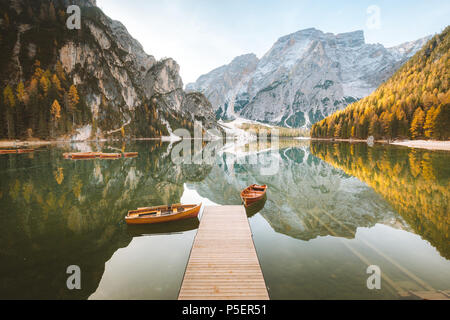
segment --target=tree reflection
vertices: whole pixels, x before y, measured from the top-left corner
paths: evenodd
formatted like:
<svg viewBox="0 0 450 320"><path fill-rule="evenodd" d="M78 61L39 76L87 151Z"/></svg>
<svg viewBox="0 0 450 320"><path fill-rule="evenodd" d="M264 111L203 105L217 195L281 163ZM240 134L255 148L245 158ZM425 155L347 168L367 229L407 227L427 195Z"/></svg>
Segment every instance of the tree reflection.
<svg viewBox="0 0 450 320"><path fill-rule="evenodd" d="M135 234L129 233L123 221L126 211L132 208L179 202L184 190L184 183L201 179L210 172L211 167L206 165L176 166L171 162L167 144L162 145L159 141L140 143L126 147L140 152L139 157L112 161L97 160L89 161L78 161L64 160L61 153L72 150L52 149L36 153L34 159L5 156L0 158L0 209L0 275L0 298L76 299L86 299L95 291L103 274L105 264L118 249L127 246ZM69 291L66 287L66 267L73 264L79 265L82 271L82 290ZM172 231L192 230L198 226L198 222L176 228Z"/></svg>
<svg viewBox="0 0 450 320"><path fill-rule="evenodd" d="M450 194L450 171L448 165L448 152L435 152L422 150L379 146L369 147L365 144L332 143L312 142L311 149L313 154L336 167L366 183L387 200L406 221L413 230L431 243L445 258L450 259L450 208L449 204Z"/></svg>

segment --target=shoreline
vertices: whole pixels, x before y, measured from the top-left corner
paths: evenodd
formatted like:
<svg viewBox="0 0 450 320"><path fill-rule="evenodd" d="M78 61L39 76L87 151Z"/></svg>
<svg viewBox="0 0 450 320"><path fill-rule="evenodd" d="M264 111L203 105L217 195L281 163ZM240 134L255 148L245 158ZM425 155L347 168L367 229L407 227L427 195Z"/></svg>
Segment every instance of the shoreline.
<svg viewBox="0 0 450 320"><path fill-rule="evenodd" d="M393 141L381 140L376 140L373 142L379 143L414 148L433 150L450 151L450 140L443 141L435 140L397 140ZM0 148L36 147L55 144L76 143L104 142L111 141L120 141L116 139L109 140L105 138L100 140L71 141L69 140L53 140L49 141L41 140L24 140L20 141L0 140ZM355 143L367 143L367 140L359 139L344 139L318 138L296 137L292 138L282 137L285 139L318 141L342 142ZM164 139L158 138L136 138L130 140L135 141L155 141L160 140L164 142Z"/></svg>
<svg viewBox="0 0 450 320"><path fill-rule="evenodd" d="M432 140L403 140L401 141L394 141L389 144L394 145L395 145L407 147L412 148L418 148L430 150L435 150L450 151L450 141L448 140L444 141Z"/></svg>
<svg viewBox="0 0 450 320"><path fill-rule="evenodd" d="M0 148L15 148L19 147L44 146L52 144L59 143L59 141L54 141L34 140L13 141L7 140L3 140L1 141L0 142Z"/></svg>
<svg viewBox="0 0 450 320"><path fill-rule="evenodd" d="M431 150L450 151L450 140L441 141L439 140L396 140L392 141L382 140L375 140L374 143L379 143L412 148L415 148ZM360 143L367 143L367 140L361 139L343 139L321 138L311 138L311 141L324 141L337 142Z"/></svg>

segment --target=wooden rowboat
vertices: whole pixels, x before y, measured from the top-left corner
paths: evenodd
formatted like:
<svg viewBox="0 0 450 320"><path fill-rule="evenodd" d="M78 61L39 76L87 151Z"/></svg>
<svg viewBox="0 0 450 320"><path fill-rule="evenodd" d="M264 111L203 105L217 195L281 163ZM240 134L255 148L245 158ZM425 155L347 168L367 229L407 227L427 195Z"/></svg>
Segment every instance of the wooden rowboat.
<svg viewBox="0 0 450 320"><path fill-rule="evenodd" d="M241 193L241 198L243 202L246 207L264 198L267 189L267 185L258 185L254 184L244 189Z"/></svg>
<svg viewBox="0 0 450 320"><path fill-rule="evenodd" d="M135 210L130 210L125 218L126 223L130 225L160 223L179 220L182 219L193 218L197 217L200 210L202 204L197 205L195 204L189 205L175 204L167 206L168 205L161 206L142 208Z"/></svg>
<svg viewBox="0 0 450 320"><path fill-rule="evenodd" d="M245 210L247 215L249 218L253 216L259 212L264 208L267 198L267 194L265 194L262 199L259 200L250 204L247 206L245 206Z"/></svg>
<svg viewBox="0 0 450 320"><path fill-rule="evenodd" d="M30 153L34 152L34 149L18 149L17 152L20 153Z"/></svg>
<svg viewBox="0 0 450 320"><path fill-rule="evenodd" d="M122 157L123 156L119 153L101 153L99 157L102 159L117 159Z"/></svg>
<svg viewBox="0 0 450 320"><path fill-rule="evenodd" d="M17 153L17 150L0 150L0 154L10 154Z"/></svg>
<svg viewBox="0 0 450 320"><path fill-rule="evenodd" d="M136 157L138 156L138 152L126 152L128 153L123 153L123 155L125 158Z"/></svg>
<svg viewBox="0 0 450 320"><path fill-rule="evenodd" d="M73 159L93 159L97 158L100 154L101 153L90 152L86 152L84 153L74 153L67 155L68 154L64 154L64 157L70 157Z"/></svg>

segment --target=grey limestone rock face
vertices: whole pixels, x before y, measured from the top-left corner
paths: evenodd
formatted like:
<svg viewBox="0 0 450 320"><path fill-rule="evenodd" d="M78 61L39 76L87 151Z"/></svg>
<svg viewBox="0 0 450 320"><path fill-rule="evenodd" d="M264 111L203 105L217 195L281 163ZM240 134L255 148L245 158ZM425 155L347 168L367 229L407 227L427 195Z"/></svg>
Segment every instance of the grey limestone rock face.
<svg viewBox="0 0 450 320"><path fill-rule="evenodd" d="M255 55L250 54L236 58L229 64L216 69L198 79L195 83L186 85L187 91L200 91L210 100L218 118L229 118L242 117L258 121L290 127L308 127L328 115L368 95L391 76L397 69L426 43L428 37L387 49L380 44L366 44L362 30L337 35L310 28L280 38L259 61Z"/></svg>
<svg viewBox="0 0 450 320"><path fill-rule="evenodd" d="M106 132L116 131L122 127L130 125L133 129L126 132L142 137L149 132L148 127L153 125L157 131L166 134L174 128L166 128L168 124L179 125L185 120L192 121L201 118L215 119L212 107L201 99L202 107L193 107L194 100L190 99L183 90L183 82L179 73L180 68L176 61L170 58L157 61L154 56L147 54L140 43L130 35L123 23L111 19L98 8L94 0L52 1L56 11L63 15L69 5L78 5L81 9L81 30L69 30L64 23L56 23L48 24L54 33L61 35L58 42L53 44L51 56L44 68L53 70L57 62L60 62L70 81L76 85L78 92L90 110L99 130L98 135L102 136ZM32 39L25 43L18 40L7 69L11 76L4 81L27 81L31 75L23 74L24 65L31 62L21 60L20 51L26 51L32 63L36 58L36 52L40 51L45 43L44 39ZM27 33L38 33L39 26L32 15L21 14L10 30L15 33L11 38L18 39L28 38ZM28 12L28 0L8 0L10 7L19 12ZM142 120L142 116L153 101L157 110L155 119L153 111L146 113L154 118L152 122ZM34 3L36 13L40 7L46 9L51 3L47 1L38 1ZM209 121L210 125L215 126L215 122Z"/></svg>

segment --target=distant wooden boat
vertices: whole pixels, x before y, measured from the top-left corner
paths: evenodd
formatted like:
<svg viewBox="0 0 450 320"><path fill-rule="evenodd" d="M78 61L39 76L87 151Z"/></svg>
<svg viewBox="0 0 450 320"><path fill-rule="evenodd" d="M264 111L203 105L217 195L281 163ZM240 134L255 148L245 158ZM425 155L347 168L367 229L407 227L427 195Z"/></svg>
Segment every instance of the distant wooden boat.
<svg viewBox="0 0 450 320"><path fill-rule="evenodd" d="M34 152L34 149L18 149L17 152L20 153L30 153Z"/></svg>
<svg viewBox="0 0 450 320"><path fill-rule="evenodd" d="M0 154L10 154L17 153L17 150L0 150Z"/></svg>
<svg viewBox="0 0 450 320"><path fill-rule="evenodd" d="M99 159L117 159L122 157L123 156L119 153L101 153L99 157L101 158Z"/></svg>
<svg viewBox="0 0 450 320"><path fill-rule="evenodd" d="M76 159L92 159L99 158L102 153L100 152L80 152L76 153L63 153L63 157L66 159L70 159L70 158L75 160Z"/></svg>
<svg viewBox="0 0 450 320"><path fill-rule="evenodd" d="M258 185L254 184L244 189L241 193L241 198L243 202L246 207L264 198L267 189L267 185Z"/></svg>
<svg viewBox="0 0 450 320"><path fill-rule="evenodd" d="M174 221L182 219L193 218L197 217L200 210L202 204L196 205L197 204L187 205L178 204L168 205L143 208L138 209L129 211L125 218L126 224L133 225L159 223Z"/></svg>
<svg viewBox="0 0 450 320"><path fill-rule="evenodd" d="M138 156L138 152L126 152L128 153L123 153L123 155L125 158L136 157Z"/></svg>
<svg viewBox="0 0 450 320"><path fill-rule="evenodd" d="M94 159L98 157L100 153L88 152L80 153L73 153L69 155L73 160L80 159Z"/></svg>

